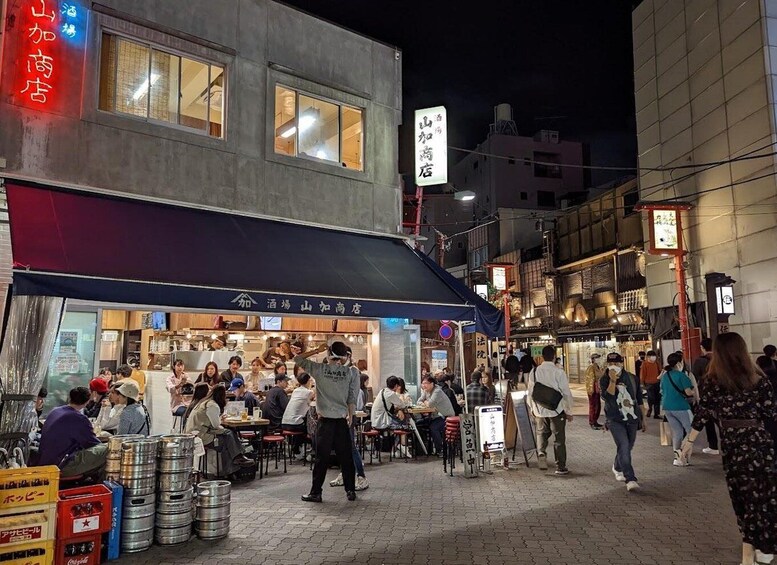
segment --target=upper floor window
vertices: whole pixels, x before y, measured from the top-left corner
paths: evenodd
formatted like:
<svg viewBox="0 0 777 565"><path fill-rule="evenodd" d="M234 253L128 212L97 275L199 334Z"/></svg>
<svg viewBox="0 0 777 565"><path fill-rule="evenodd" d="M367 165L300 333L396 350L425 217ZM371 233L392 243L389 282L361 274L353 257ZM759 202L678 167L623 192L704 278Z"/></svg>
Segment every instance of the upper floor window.
<svg viewBox="0 0 777 565"><path fill-rule="evenodd" d="M364 169L363 126L363 109L348 106L324 100L281 85L276 85L275 92L274 127L275 133L275 153L316 160L360 171Z"/></svg>
<svg viewBox="0 0 777 565"><path fill-rule="evenodd" d="M213 137L224 138L223 122L225 91L223 66L197 60L161 50L153 45L103 32L100 63L99 110L135 116L150 121L181 126Z"/></svg>
<svg viewBox="0 0 777 565"><path fill-rule="evenodd" d="M546 152L534 152L534 176L544 178L562 178L562 169L560 165L560 155Z"/></svg>

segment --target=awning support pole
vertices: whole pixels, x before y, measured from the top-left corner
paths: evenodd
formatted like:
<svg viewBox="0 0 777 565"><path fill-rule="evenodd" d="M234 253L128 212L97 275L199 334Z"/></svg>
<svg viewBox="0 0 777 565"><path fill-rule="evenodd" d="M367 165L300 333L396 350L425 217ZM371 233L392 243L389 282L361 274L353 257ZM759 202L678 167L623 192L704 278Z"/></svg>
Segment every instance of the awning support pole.
<svg viewBox="0 0 777 565"><path fill-rule="evenodd" d="M461 371L461 378L463 387L465 390L465 412L469 413L466 391L467 382L466 379L466 370L464 360L464 345L462 323L457 321L455 323L457 327L457 343L458 349L457 354L459 361L459 367Z"/></svg>

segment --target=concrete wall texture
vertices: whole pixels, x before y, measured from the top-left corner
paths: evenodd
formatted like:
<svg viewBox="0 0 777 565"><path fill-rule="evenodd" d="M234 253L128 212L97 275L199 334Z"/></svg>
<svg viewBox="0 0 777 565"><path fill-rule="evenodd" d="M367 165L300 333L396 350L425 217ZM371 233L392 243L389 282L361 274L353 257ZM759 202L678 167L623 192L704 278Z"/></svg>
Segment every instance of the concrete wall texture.
<svg viewBox="0 0 777 565"><path fill-rule="evenodd" d="M769 154L775 151L775 86L777 82L777 0L644 0L633 12L635 91L640 166L645 168L710 163L744 156ZM683 216L685 247L690 250L689 300L704 301L704 273L723 272L736 279L735 296L737 314L731 317L730 330L741 333L755 352L765 344L777 342L777 186L774 156L693 170L697 173L682 180L688 171L642 171L640 181L641 199L658 200L675 197L693 202L695 208ZM650 308L670 307L677 292L667 259L651 256L646 267Z"/></svg>
<svg viewBox="0 0 777 565"><path fill-rule="evenodd" d="M65 183L220 208L396 234L400 220L397 128L401 120L401 54L397 50L270 0L191 0L185 3L150 0L103 0L99 11L90 14L83 78L81 116L69 117L33 111L0 100L0 157L7 159L7 167L1 171L53 183ZM225 139L219 139L97 110L100 35L105 28L226 66ZM350 170L333 165L274 154L274 89L276 82L364 109L364 171Z"/></svg>

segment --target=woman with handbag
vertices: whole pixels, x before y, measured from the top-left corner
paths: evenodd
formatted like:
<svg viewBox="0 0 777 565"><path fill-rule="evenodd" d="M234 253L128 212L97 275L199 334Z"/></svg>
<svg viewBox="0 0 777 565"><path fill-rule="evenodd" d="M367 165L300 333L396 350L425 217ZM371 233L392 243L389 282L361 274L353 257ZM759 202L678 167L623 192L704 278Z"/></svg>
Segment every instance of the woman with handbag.
<svg viewBox="0 0 777 565"><path fill-rule="evenodd" d="M705 378L701 384L701 397L691 430L682 447L684 457L691 456L694 442L707 422L714 418L719 420L722 460L729 493L742 537L742 565L771 562L777 550L777 503L777 475L775 447L766 425L777 423L777 396L769 379L754 365L745 342L738 333L721 333L714 341L712 358Z"/></svg>
<svg viewBox="0 0 777 565"><path fill-rule="evenodd" d="M688 465L687 460L681 456L680 450L682 441L690 431L693 416L690 407L694 392L692 382L684 371L684 363L681 355L673 353L668 356L665 371L660 380L661 396L661 406L672 433L672 444L674 452L674 458L673 465L682 467Z"/></svg>

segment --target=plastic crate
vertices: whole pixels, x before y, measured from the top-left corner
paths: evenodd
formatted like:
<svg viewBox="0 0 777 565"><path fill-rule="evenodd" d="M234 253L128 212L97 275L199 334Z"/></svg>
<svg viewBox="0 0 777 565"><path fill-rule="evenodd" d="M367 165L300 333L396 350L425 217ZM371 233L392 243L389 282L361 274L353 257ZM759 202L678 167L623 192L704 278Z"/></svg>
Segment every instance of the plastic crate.
<svg viewBox="0 0 777 565"><path fill-rule="evenodd" d="M63 490L59 492L57 523L57 539L63 539L105 533L111 530L112 492L108 487L102 484Z"/></svg>
<svg viewBox="0 0 777 565"><path fill-rule="evenodd" d="M0 561L5 565L53 565L55 560L55 541L41 541L5 548L0 550Z"/></svg>
<svg viewBox="0 0 777 565"><path fill-rule="evenodd" d="M54 540L56 535L56 518L57 506L55 502L36 506L25 506L13 509L0 510L0 551L7 547L22 544L37 543L43 541Z"/></svg>
<svg viewBox="0 0 777 565"><path fill-rule="evenodd" d="M19 469L0 469L0 509L13 508L45 504L56 502L59 485L60 470L55 466L43 466Z"/></svg>
<svg viewBox="0 0 777 565"><path fill-rule="evenodd" d="M55 565L99 565L101 554L101 543L102 535L98 533L92 535L62 540L56 542L56 550Z"/></svg>
<svg viewBox="0 0 777 565"><path fill-rule="evenodd" d="M105 536L106 540L104 553L103 555L104 561L109 561L118 559L120 554L120 541L123 501L123 486L117 482L109 481L105 481L105 485L112 490L112 500L111 529Z"/></svg>

